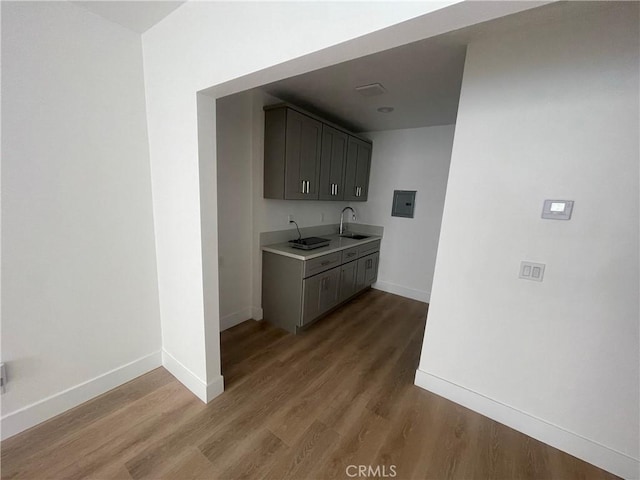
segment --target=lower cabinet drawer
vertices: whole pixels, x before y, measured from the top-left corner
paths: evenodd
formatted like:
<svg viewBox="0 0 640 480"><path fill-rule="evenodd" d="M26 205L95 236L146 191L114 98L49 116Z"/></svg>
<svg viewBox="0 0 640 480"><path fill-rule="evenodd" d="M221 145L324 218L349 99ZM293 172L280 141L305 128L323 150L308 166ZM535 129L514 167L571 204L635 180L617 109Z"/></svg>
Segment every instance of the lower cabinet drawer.
<svg viewBox="0 0 640 480"><path fill-rule="evenodd" d="M380 240L379 240L371 242L367 243L366 243L358 247L358 258L359 258L377 251L379 251L380 247Z"/></svg>
<svg viewBox="0 0 640 480"><path fill-rule="evenodd" d="M304 278L306 278L338 266L342 263L342 251L341 251L315 258L304 262Z"/></svg>
<svg viewBox="0 0 640 480"><path fill-rule="evenodd" d="M358 253L359 247L352 247L342 251L342 263L346 263L349 262L358 258Z"/></svg>

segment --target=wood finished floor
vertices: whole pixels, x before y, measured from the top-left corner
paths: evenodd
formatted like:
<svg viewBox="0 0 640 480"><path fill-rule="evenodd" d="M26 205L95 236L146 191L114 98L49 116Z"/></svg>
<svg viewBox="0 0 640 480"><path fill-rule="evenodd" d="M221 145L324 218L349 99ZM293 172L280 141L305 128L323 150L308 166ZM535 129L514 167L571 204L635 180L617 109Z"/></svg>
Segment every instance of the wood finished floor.
<svg viewBox="0 0 640 480"><path fill-rule="evenodd" d="M205 406L162 367L2 443L2 479L114 479L312 479L349 478L344 471L348 465L384 466L387 476L395 464L396 479L614 479L614 476L413 385L424 329L428 305L371 289L300 336L293 336L262 322L248 321L222 333L221 343L226 392Z"/></svg>

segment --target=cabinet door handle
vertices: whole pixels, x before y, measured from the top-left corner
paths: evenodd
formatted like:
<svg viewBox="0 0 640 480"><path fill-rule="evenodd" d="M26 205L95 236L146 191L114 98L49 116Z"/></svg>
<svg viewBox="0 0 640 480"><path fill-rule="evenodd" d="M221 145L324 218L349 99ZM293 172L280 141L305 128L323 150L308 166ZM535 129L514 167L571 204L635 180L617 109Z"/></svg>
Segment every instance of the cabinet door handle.
<svg viewBox="0 0 640 480"><path fill-rule="evenodd" d="M306 193L309 194L310 192L310 181L306 181Z"/></svg>
<svg viewBox="0 0 640 480"><path fill-rule="evenodd" d="M337 184L335 184L335 195L337 196L339 192L338 193L339 185Z"/></svg>

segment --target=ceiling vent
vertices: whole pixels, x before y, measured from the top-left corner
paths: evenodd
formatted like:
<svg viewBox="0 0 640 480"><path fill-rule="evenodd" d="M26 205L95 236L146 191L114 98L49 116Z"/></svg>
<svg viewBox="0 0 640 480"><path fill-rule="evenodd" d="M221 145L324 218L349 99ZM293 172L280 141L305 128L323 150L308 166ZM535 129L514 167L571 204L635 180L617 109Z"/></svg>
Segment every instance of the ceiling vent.
<svg viewBox="0 0 640 480"><path fill-rule="evenodd" d="M370 97L374 96L381 95L387 92L385 88L379 83L373 83L375 84L364 85L355 87L356 91L358 91L362 96L366 97Z"/></svg>

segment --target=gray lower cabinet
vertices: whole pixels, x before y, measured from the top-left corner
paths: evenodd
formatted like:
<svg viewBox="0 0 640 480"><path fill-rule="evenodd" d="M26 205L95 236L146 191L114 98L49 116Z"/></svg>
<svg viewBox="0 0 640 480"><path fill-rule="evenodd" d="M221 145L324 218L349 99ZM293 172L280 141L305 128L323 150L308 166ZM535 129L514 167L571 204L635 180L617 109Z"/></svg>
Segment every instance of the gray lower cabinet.
<svg viewBox="0 0 640 480"><path fill-rule="evenodd" d="M303 296L304 298L302 312L302 326L309 323L331 309L339 303L338 297L340 276L340 266L303 280Z"/></svg>
<svg viewBox="0 0 640 480"><path fill-rule="evenodd" d="M358 260L356 283L355 290L360 290L369 286L375 282L377 278L379 256L379 252L370 254Z"/></svg>
<svg viewBox="0 0 640 480"><path fill-rule="evenodd" d="M263 252L262 300L264 320L293 333L296 333L334 308L364 290L376 281L377 276L380 240L373 242L368 242L359 246L328 254L305 261L270 252Z"/></svg>
<svg viewBox="0 0 640 480"><path fill-rule="evenodd" d="M345 301L356 293L356 283L358 262L355 260L345 264L340 267L339 297L339 302Z"/></svg>

